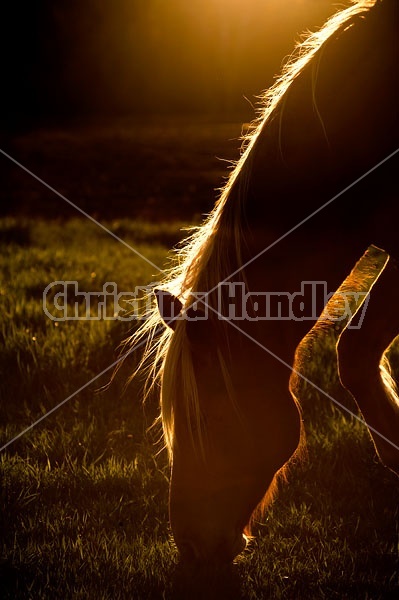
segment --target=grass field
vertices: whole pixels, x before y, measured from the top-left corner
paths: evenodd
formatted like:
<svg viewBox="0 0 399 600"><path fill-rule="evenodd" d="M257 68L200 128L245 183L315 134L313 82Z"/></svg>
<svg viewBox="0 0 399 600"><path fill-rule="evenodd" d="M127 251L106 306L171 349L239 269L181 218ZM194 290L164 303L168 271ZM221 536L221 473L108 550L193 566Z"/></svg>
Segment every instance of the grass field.
<svg viewBox="0 0 399 600"><path fill-rule="evenodd" d="M218 572L182 572L168 527L167 502L169 470L165 454L157 454L157 432L145 433L157 410L155 397L142 408L140 380L123 389L137 358L129 357L108 388L102 389L110 380L112 368L1 452L1 533L0 594L2 598L89 598L106 599L178 598L319 599L347 598L370 599L399 597L399 567L398 554L399 490L395 476L377 462L368 434L359 422L337 410L329 401L310 388L303 388L303 405L309 445L309 461L291 467L289 481L257 529L256 537L237 564ZM72 220L64 222L8 218L0 221L0 317L1 413L0 445L4 445L49 410L79 389L118 358L118 344L127 336L131 324L112 321L53 322L42 313L42 292L53 280L77 280L85 291L100 291L105 281L115 281L123 291L156 279L156 270L87 220ZM168 248L181 237L180 222L161 225L123 220L106 224L156 264L163 267ZM343 395L337 383L330 343L323 344L309 368L319 384L353 408L351 400Z"/></svg>

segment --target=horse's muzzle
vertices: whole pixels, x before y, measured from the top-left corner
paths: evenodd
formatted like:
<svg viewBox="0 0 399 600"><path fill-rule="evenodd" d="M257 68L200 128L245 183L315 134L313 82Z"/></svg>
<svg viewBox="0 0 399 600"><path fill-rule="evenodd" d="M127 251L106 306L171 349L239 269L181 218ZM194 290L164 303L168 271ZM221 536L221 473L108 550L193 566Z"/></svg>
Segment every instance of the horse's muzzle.
<svg viewBox="0 0 399 600"><path fill-rule="evenodd" d="M246 547L246 541L241 532L234 539L233 543L225 543L214 546L203 543L200 544L188 539L180 540L176 540L176 544L179 550L181 564L207 563L222 564L227 564L232 562Z"/></svg>

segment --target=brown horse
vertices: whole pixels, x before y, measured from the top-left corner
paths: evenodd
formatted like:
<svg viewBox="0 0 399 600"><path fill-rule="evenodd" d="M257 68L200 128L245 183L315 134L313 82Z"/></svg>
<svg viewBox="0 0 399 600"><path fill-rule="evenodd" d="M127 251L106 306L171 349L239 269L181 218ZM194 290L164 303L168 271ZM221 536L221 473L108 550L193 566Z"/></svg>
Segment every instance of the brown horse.
<svg viewBox="0 0 399 600"><path fill-rule="evenodd" d="M397 0L363 0L337 14L299 46L296 55L266 96L261 114L239 160L212 213L180 249L177 264L167 276L157 296L159 305L134 337L134 342L149 334L149 340L143 361L150 359L153 377L161 381L161 421L172 465L170 489L170 517L173 534L182 557L230 562L245 546L245 537L254 509L272 498L276 480L293 454L299 454L305 445L298 400L298 380L306 374L306 362L302 358L309 334L335 320L317 320L327 299L319 295L325 281L329 291L336 291L371 243L386 251L386 264L371 268L370 280L374 281L360 328L345 328L339 340L337 356L342 383L352 392L368 425L380 457L390 468L399 470L399 402L387 370L379 374L384 352L399 332L399 275L390 255L399 257L398 208L393 188L398 142L398 46L397 42L398 6ZM346 291L359 289L355 271L345 284ZM169 324L156 339L162 319Z"/></svg>

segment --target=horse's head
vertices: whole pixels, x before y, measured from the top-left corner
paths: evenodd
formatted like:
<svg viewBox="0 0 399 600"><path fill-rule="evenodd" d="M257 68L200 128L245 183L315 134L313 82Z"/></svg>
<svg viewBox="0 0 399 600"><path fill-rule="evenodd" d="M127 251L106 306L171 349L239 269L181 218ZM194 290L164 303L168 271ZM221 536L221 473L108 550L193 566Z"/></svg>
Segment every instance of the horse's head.
<svg viewBox="0 0 399 600"><path fill-rule="evenodd" d="M171 455L172 471L170 490L170 520L175 541L183 558L224 562L233 560L245 547L245 531L253 512L273 482L275 473L284 465L296 448L299 437L299 422L297 410L288 391L289 370L277 363L242 334L213 316L204 317L201 309L194 314L178 312L183 308L178 300L164 291L158 298L160 313L174 330L164 365L162 384L162 404L163 424ZM171 320L171 314L186 318Z"/></svg>

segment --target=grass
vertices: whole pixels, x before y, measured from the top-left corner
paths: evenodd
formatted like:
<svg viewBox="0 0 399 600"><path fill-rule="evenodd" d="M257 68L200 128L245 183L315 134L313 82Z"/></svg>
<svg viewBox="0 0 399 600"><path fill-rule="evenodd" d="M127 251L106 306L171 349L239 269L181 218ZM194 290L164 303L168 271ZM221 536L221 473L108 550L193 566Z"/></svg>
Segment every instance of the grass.
<svg viewBox="0 0 399 600"><path fill-rule="evenodd" d="M309 458L304 464L292 464L288 482L256 531L256 536L238 563L220 572L187 572L180 569L168 526L167 503L169 470L165 454L157 454L157 432L145 433L157 411L156 398L141 405L141 381L135 381L124 391L125 382L137 359L129 357L109 387L111 370L1 452L1 533L0 592L2 598L177 598L370 599L398 597L399 585L398 537L399 495L396 477L378 463L367 432L355 418L346 415L306 385L303 389L304 413L309 445ZM0 444L4 444L111 364L118 356L118 345L127 335L131 324L113 321L52 322L42 311L42 290L53 280L76 279L85 291L101 290L105 281L115 281L122 291L147 283L156 277L155 269L88 221L74 220L63 222L4 218L0 223L0 366ZM116 233L161 267L165 264L167 249L181 237L180 223L155 224L124 220L106 223ZM352 402L339 388L333 366L332 343L323 343L309 368L323 386L354 410Z"/></svg>

